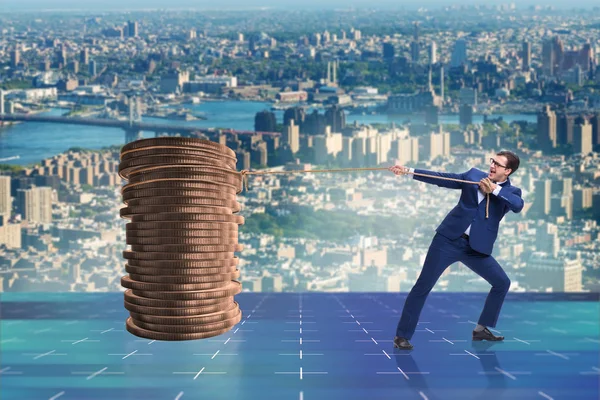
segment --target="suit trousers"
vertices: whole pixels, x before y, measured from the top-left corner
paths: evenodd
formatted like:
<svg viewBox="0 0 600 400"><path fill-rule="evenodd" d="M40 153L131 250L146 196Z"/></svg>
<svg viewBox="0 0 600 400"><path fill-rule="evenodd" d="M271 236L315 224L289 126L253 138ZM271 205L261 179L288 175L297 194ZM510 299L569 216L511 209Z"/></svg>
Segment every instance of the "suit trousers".
<svg viewBox="0 0 600 400"><path fill-rule="evenodd" d="M462 237L452 240L440 234L436 233L430 245L420 276L408 295L404 305L402 314L397 326L396 336L411 339L415 331L423 307L427 297L441 275L451 264L460 261L492 285L478 322L482 326L495 327L506 295L511 283L503 269L491 255L486 255L473 250L469 245L468 239Z"/></svg>

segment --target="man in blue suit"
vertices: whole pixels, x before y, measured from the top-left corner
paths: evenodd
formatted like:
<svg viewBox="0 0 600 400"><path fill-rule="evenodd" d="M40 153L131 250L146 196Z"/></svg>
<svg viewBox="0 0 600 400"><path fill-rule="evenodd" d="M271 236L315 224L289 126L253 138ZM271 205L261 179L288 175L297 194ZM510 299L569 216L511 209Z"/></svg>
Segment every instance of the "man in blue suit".
<svg viewBox="0 0 600 400"><path fill-rule="evenodd" d="M413 179L447 188L461 190L460 200L438 227L427 254L420 276L407 297L397 328L393 347L410 351L413 347L409 341L414 333L426 298L443 272L452 264L459 261L490 283L492 287L488 295L477 325L472 334L472 339L476 341L484 340L499 341L505 338L493 335L487 327L495 327L505 297L511 282L502 268L491 254L498 233L499 223L507 212L512 211L519 214L524 205L520 189L511 185L509 176L518 169L520 161L517 155L509 151L500 151L491 159L489 173L473 168L461 174L443 173L409 168L397 165L389 168L397 175L415 173L478 182L478 185L448 180L413 175ZM489 213L486 218L486 197L489 193Z"/></svg>

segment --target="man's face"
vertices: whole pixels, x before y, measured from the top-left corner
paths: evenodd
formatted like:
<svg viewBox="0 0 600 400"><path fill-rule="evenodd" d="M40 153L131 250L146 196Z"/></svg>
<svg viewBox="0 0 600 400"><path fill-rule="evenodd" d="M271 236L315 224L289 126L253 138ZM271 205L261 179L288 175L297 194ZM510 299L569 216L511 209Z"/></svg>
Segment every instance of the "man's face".
<svg viewBox="0 0 600 400"><path fill-rule="evenodd" d="M506 180L512 169L506 168L508 161L506 157L501 155L497 155L491 158L495 161L490 162L490 169L489 178L494 181L498 182L502 182Z"/></svg>

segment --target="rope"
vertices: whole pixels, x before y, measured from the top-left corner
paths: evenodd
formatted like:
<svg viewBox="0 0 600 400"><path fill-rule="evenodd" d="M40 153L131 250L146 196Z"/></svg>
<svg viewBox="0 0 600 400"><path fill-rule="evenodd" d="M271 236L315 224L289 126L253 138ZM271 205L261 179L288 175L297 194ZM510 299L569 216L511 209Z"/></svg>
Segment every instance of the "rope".
<svg viewBox="0 0 600 400"><path fill-rule="evenodd" d="M268 175L283 174L306 173L321 173L344 172L369 171L384 170L388 170L388 167L368 167L366 168L345 168L333 169L311 170L298 170L276 171L271 171L265 170L257 171L241 170L240 172L245 190L248 191L248 175ZM447 180L459 182L479 185L479 182L446 177L436 176L414 172L406 172L406 174L411 174L431 178ZM489 192L486 195L486 220L489 216ZM489 185L487 189L491 189Z"/></svg>

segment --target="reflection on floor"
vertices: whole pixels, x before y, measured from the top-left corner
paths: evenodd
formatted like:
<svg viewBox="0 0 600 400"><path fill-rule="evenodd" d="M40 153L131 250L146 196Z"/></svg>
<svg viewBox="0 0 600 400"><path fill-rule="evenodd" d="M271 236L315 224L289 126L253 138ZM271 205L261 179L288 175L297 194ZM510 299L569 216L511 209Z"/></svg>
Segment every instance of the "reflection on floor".
<svg viewBox="0 0 600 400"><path fill-rule="evenodd" d="M137 338L123 329L127 315L121 293L6 293L1 296L0 399L87 399L305 399L537 399L599 399L600 376L600 331L598 294L509 294L496 330L507 338L504 343L470 342L471 331L485 300L485 294L431 293L413 341L415 348L412 352L393 350L392 340L406 294L380 293L243 293L235 297L243 311L243 320L229 332L216 338L187 342L162 342Z"/></svg>

